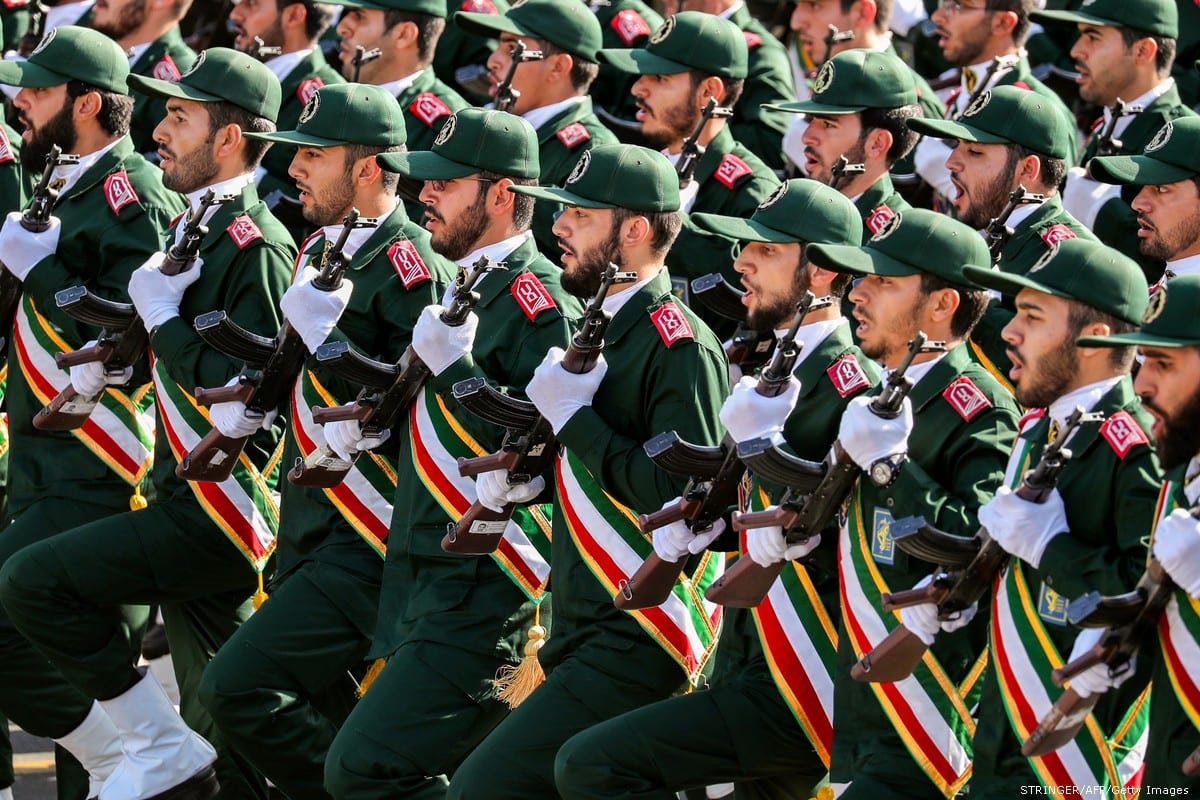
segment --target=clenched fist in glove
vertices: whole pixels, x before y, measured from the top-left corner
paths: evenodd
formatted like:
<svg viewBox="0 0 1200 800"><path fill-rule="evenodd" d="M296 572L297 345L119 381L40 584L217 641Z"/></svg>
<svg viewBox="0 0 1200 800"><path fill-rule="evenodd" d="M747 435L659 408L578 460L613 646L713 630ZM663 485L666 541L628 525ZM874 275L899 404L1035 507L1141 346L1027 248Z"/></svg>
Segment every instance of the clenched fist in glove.
<svg viewBox="0 0 1200 800"><path fill-rule="evenodd" d="M566 352L560 347L552 347L536 369L526 388L526 393L529 399L550 423L556 435L579 409L590 405L607 371L607 363L602 354L591 371L580 374L570 372L561 365Z"/></svg>
<svg viewBox="0 0 1200 800"><path fill-rule="evenodd" d="M128 287L130 297L147 331L152 331L158 326L179 315L179 307L186 289L200 278L203 260L198 257L188 270L172 277L161 272L161 267L166 258L166 253L159 252L154 254L138 269L132 274Z"/></svg>
<svg viewBox="0 0 1200 800"><path fill-rule="evenodd" d="M530 502L545 489L545 480L540 476L534 476L532 480L526 483L509 484L506 470L495 470L480 474L476 481L477 498L481 504L493 511L499 512L508 503L522 504Z"/></svg>
<svg viewBox="0 0 1200 800"><path fill-rule="evenodd" d="M838 440L850 459L861 468L867 469L875 462L893 455L907 453L909 439L913 426L912 406L908 397L904 398L899 415L891 419L880 417L869 408L873 398L860 396L850 401L840 421Z"/></svg>
<svg viewBox="0 0 1200 800"><path fill-rule="evenodd" d="M1005 551L1037 568L1046 549L1052 539L1068 530L1064 503L1057 489L1051 491L1044 503L1034 503L1023 499L1008 487L1001 487L993 498L979 509L978 516L980 524L986 528L991 536Z"/></svg>
<svg viewBox="0 0 1200 800"><path fill-rule="evenodd" d="M967 625L977 613L977 602L960 612L950 619L944 620L939 619L937 605L933 603L924 603L900 609L901 623L927 646L931 646L939 632L953 632ZM912 588L917 589L923 588L931 583L933 576L926 576Z"/></svg>
<svg viewBox="0 0 1200 800"><path fill-rule="evenodd" d="M1176 509L1161 522L1155 530L1152 553L1174 582L1193 597L1200 597L1200 521L1183 509Z"/></svg>
<svg viewBox="0 0 1200 800"><path fill-rule="evenodd" d="M724 520L717 519L708 530L696 533L682 519L653 530L652 542L655 553L663 560L672 563L680 561L690 555L702 552L725 531L726 527ZM662 509L675 508L681 500L677 498L664 503Z"/></svg>
<svg viewBox="0 0 1200 800"><path fill-rule="evenodd" d="M300 335L307 349L312 353L326 340L347 306L353 290L353 282L343 279L338 287L330 292L314 287L311 281L320 274L313 266L304 267L301 277L282 295L280 307L289 323Z"/></svg>
<svg viewBox="0 0 1200 800"><path fill-rule="evenodd" d="M412 348L436 377L465 355L471 351L476 333L478 318L473 312L469 313L465 322L459 326L446 325L441 319L441 315L446 312L446 307L439 305L430 305L423 310L413 330Z"/></svg>
<svg viewBox="0 0 1200 800"><path fill-rule="evenodd" d="M763 567L769 567L777 563L803 558L820 544L821 538L819 534L811 537L804 542L788 545L781 526L769 526L761 528L754 528L747 531L747 553L754 562Z"/></svg>
<svg viewBox="0 0 1200 800"><path fill-rule="evenodd" d="M232 438L241 438L250 436L260 430L269 430L278 413L274 409L263 415L249 415L247 405L238 399L214 404L209 408L209 420L222 435ZM236 377L227 382L226 386L234 386L240 380Z"/></svg>
<svg viewBox="0 0 1200 800"><path fill-rule="evenodd" d="M785 390L775 397L766 397L755 391L759 380L748 376L740 379L720 410L719 417L734 441L743 442L758 438L771 438L781 433L788 417L796 406L801 386L794 376L789 377Z"/></svg>
<svg viewBox="0 0 1200 800"><path fill-rule="evenodd" d="M61 221L55 217L50 217L48 229L39 233L27 230L20 224L22 216L21 212L11 212L7 216L0 230L0 262L17 278L23 282L36 264L56 251L61 233Z"/></svg>
<svg viewBox="0 0 1200 800"><path fill-rule="evenodd" d="M1087 669L1070 679L1069 685L1082 699L1095 694L1101 694L1124 683L1135 672L1136 658L1135 656L1114 675L1107 664L1097 664ZM1087 628L1081 630L1074 643L1068 663L1088 653L1101 641L1105 632L1103 628Z"/></svg>
<svg viewBox="0 0 1200 800"><path fill-rule="evenodd" d="M129 381L132 376L132 366L110 372L106 368L104 364L98 361L75 365L70 367L71 385L80 396L91 398L98 396L108 385L123 385ZM85 344L84 349L97 344L94 339Z"/></svg>
<svg viewBox="0 0 1200 800"><path fill-rule="evenodd" d="M356 419L331 421L323 424L323 432L326 442L330 449L344 461L352 461L355 455L363 450L374 449L386 441L390 435L390 430L383 430L379 436L367 437L363 435L360 424Z"/></svg>

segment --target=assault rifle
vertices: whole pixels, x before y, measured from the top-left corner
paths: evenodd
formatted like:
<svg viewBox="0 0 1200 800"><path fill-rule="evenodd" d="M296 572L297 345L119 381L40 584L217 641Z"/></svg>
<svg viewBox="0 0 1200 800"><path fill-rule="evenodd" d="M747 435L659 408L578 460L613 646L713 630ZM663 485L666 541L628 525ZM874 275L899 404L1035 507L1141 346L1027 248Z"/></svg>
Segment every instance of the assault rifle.
<svg viewBox="0 0 1200 800"><path fill-rule="evenodd" d="M973 537L960 537L937 530L916 517L893 531L895 545L912 556L940 565L932 580L926 587L882 594L881 600L884 611L930 602L938 604L938 617L944 620L964 611L984 596L1011 558L982 525ZM906 627L899 625L852 668L851 677L863 682L894 682L910 675L929 647ZM1015 493L1028 502L1042 503L1049 497L1072 453L1065 445L1080 425L1103 420L1101 413L1087 413L1077 407L1054 442L1047 445L1037 465L1025 473Z"/></svg>
<svg viewBox="0 0 1200 800"><path fill-rule="evenodd" d="M209 389L197 387L194 395L197 403L204 406L236 400L245 403L245 416L261 420L286 399L303 367L308 351L300 335L286 319L275 337L270 338L251 333L233 322L222 309L199 315L194 324L197 333L214 348L246 363L249 371L244 369L236 385ZM177 465L175 474L187 480L217 482L229 477L249 436L228 438L215 427ZM322 291L332 292L340 286L350 260L344 256L344 248L351 230L373 224L360 220L357 209L352 209L343 222L343 229L337 241L325 254L319 274L312 281L313 286Z"/></svg>
<svg viewBox="0 0 1200 800"><path fill-rule="evenodd" d="M371 359L355 351L347 341L337 341L322 344L315 353L317 361L345 379L364 387L354 402L329 408L313 407L313 420L320 424L340 420L358 419L364 437L376 437L395 426L414 401L431 372L410 345L397 364L388 364ZM287 480L297 485L329 488L339 485L355 462L343 460L326 445L321 445L306 458L297 458ZM464 324L480 297L474 289L479 280L489 272L506 269L503 263L494 263L484 255L474 263L470 272L460 271L450 303L439 319L448 326L458 327Z"/></svg>
<svg viewBox="0 0 1200 800"><path fill-rule="evenodd" d="M851 41L855 38L855 34L853 30L839 30L836 25L830 24L824 37L825 53L821 64L827 63L832 56L832 50L835 44Z"/></svg>
<svg viewBox="0 0 1200 800"><path fill-rule="evenodd" d="M117 373L139 361L149 344L149 335L132 304L110 301L93 294L84 286L74 286L55 294L56 305L67 314L87 324L102 328L95 343L87 347L55 355L55 363L62 370L80 364L98 362L104 364L107 372ZM180 242L172 245L160 269L166 275L177 275L190 269L198 255L200 245L209 229L200 223L208 209L235 199L231 193L217 197L210 188L201 198L199 206L187 218ZM79 394L72 385L68 385L34 416L33 424L38 430L76 430L85 423L98 403L101 395L86 397Z"/></svg>
<svg viewBox="0 0 1200 800"><path fill-rule="evenodd" d="M521 95L521 91L511 88L517 67L522 63L544 59L544 53L539 50L529 50L523 40L519 40L513 45L510 55L510 63L504 78L497 85L494 100L494 106L495 110L510 112Z"/></svg>
<svg viewBox="0 0 1200 800"><path fill-rule="evenodd" d="M17 51L22 57L27 58L41 41L45 34L46 21L49 8L39 0L35 0L31 4L30 22L28 31L22 36L17 45Z"/></svg>
<svg viewBox="0 0 1200 800"><path fill-rule="evenodd" d="M725 348L729 364L738 366L743 374L749 374L767 362L775 346L775 336L772 330L758 331L751 328L745 323L747 308L742 302L743 292L728 283L720 273L709 273L691 281L690 288L693 297L698 299L717 315L740 323Z"/></svg>
<svg viewBox="0 0 1200 800"><path fill-rule="evenodd" d="M380 48L373 48L369 50L360 45L355 47L355 52L351 59L352 71L352 76L351 83L359 83L360 72L363 65L381 57L382 53Z"/></svg>
<svg viewBox="0 0 1200 800"><path fill-rule="evenodd" d="M640 531L647 533L683 519L694 533L702 533L710 529L736 500L738 489L745 467L738 455L736 443L727 433L721 445L713 447L700 446L683 441L675 431L668 431L645 442L644 451L658 467L673 474L689 476L677 505L638 517ZM659 605L666 600L685 565L687 556L673 562L662 559L652 551L646 560L621 588L614 598L614 605L623 610L634 610ZM775 397L784 392L800 354L801 345L796 342L796 336L806 316L811 310L827 307L835 303L832 297L818 299L809 291L797 305L796 315L786 334L782 337L770 363L761 373L755 390L760 396Z"/></svg>
<svg viewBox="0 0 1200 800"><path fill-rule="evenodd" d="M258 60L263 61L270 57L279 56L282 52L282 47L276 46L268 46L262 38L258 36L254 36L249 54Z"/></svg>
<svg viewBox="0 0 1200 800"><path fill-rule="evenodd" d="M1119 154L1123 146L1123 142L1115 137L1115 128L1118 121L1123 117L1140 113L1145 109L1140 104L1128 104L1118 98L1110 110L1110 115L1103 128L1097 138L1096 156L1111 156Z"/></svg>
<svg viewBox="0 0 1200 800"><path fill-rule="evenodd" d="M962 106L964 114L989 86L993 78L997 78L1010 71L1017 66L1020 60L1020 54L1008 54L994 57L983 77L976 85L968 98L968 102Z"/></svg>
<svg viewBox="0 0 1200 800"><path fill-rule="evenodd" d="M840 189L844 183L851 177L857 175L864 174L866 170L865 163L849 164L847 157L843 154L836 161L831 171L830 187L836 189Z"/></svg>
<svg viewBox="0 0 1200 800"><path fill-rule="evenodd" d="M700 144L699 140L707 123L713 118L724 118L731 117L733 113L732 108L718 106L717 101L711 96L701 111L700 118L692 133L683 140L680 158L676 165L676 169L681 188L692 180L700 158L705 151L705 147Z"/></svg>
<svg viewBox="0 0 1200 800"><path fill-rule="evenodd" d="M863 468L851 460L837 440L823 462L819 463L797 458L779 450L768 440L752 440L739 444L739 455L748 467L769 480L788 487L780 505L760 512L733 512L732 527L738 531L760 527L781 526L788 545L799 544L818 534L831 522L858 479ZM763 568L747 556L742 556L709 587L706 596L710 601L733 607L752 607L759 604L783 569L783 562ZM906 355L890 376L882 392L871 401L870 409L880 418L891 419L901 414L902 403L914 384L905 374L914 359L919 353L945 350L944 342L930 342L922 331L910 343Z"/></svg>
<svg viewBox="0 0 1200 800"><path fill-rule="evenodd" d="M1002 250L1014 233L1014 228L1007 224L1008 219L1017 207L1025 203L1035 203L1040 204L1046 200L1046 195L1028 192L1023 184L1019 186L1009 194L1008 201L998 216L990 220L985 229L984 236L989 250L992 266L999 261Z"/></svg>
<svg viewBox="0 0 1200 800"><path fill-rule="evenodd" d="M554 461L557 445L551 426L531 402L503 395L482 379L477 378L457 383L452 389L455 399L474 415L506 429L500 450L487 456L458 460L459 475L471 476L499 469L506 469L509 485L528 481L545 470ZM580 326L567 349L562 362L563 369L575 374L585 374L593 369L603 350L605 334L612 317L601 307L611 285L636 282L637 276L632 272L619 272L616 264L610 262L602 276L597 293L589 303ZM448 524L441 546L447 552L462 554L487 554L496 549L516 506L509 502L497 513L476 500L460 520Z"/></svg>

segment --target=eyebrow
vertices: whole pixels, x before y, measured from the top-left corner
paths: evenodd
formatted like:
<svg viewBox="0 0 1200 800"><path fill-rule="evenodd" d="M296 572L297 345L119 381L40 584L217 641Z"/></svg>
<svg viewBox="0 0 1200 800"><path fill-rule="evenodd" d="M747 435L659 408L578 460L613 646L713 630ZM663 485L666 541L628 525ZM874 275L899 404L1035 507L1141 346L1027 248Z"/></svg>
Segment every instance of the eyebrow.
<svg viewBox="0 0 1200 800"><path fill-rule="evenodd" d="M1015 307L1019 310L1032 310L1045 312L1045 307L1034 301L1027 300L1025 301L1017 302Z"/></svg>

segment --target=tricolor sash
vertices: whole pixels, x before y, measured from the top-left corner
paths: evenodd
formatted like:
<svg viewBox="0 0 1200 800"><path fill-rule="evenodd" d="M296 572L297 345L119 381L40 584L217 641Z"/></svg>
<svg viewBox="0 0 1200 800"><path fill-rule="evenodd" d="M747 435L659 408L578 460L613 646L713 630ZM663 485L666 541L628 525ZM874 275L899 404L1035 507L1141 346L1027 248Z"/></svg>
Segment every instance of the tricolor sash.
<svg viewBox="0 0 1200 800"><path fill-rule="evenodd" d="M639 530L635 513L603 491L583 464L568 449L556 458L555 471L559 508L573 541L592 573L614 597L653 551L650 539ZM722 609L704 598L706 589L724 571L724 557L706 551L695 571L676 582L668 599L658 606L628 612L639 624L684 670L690 682L694 684L715 647Z"/></svg>
<svg viewBox="0 0 1200 800"><path fill-rule="evenodd" d="M396 467L388 458L372 450L361 453L338 486L323 489L326 496L358 534L382 557L386 552L385 542L389 529L397 480ZM292 431L303 459L325 445L322 426L313 420L311 409L315 406L324 407L336 405L337 401L321 384L313 373L306 368L298 378L290 397Z"/></svg>
<svg viewBox="0 0 1200 800"><path fill-rule="evenodd" d="M471 458L487 454L453 416L437 393L423 387L409 411L409 429L414 466L433 497L451 521L458 521L476 500L475 480L459 475L457 463L459 457ZM492 557L497 564L533 602L540 602L546 591L550 572L549 558L551 526L548 506L518 504Z"/></svg>
<svg viewBox="0 0 1200 800"><path fill-rule="evenodd" d="M84 424L71 432L82 444L128 484L135 487L142 481L151 465L154 445L153 397L150 383L130 395L111 387L102 392L99 402ZM73 350L46 319L39 314L32 299L26 293L22 298L15 317L12 350L34 396L44 405L70 385L70 374L55 364L54 355L58 352Z"/></svg>
<svg viewBox="0 0 1200 800"><path fill-rule="evenodd" d="M0 412L0 458L3 458L8 452L10 443L8 432L8 417L7 412ZM7 362L0 369L0 405L3 405L6 390L8 369Z"/></svg>
<svg viewBox="0 0 1200 800"><path fill-rule="evenodd" d="M1182 708L1196 728L1200 729L1200 633L1200 602L1186 593L1183 589L1177 587L1159 621L1158 631L1162 654L1170 680L1171 688ZM1179 506L1174 499L1179 493L1178 484L1173 481L1166 481L1161 491L1159 501L1159 513L1156 518L1160 522Z"/></svg>
<svg viewBox="0 0 1200 800"><path fill-rule="evenodd" d="M279 520L278 504L273 488L279 476L279 462L283 445L281 441L264 470L260 472L244 452L239 453L237 464L229 478L216 483L195 481L187 482L195 497L212 521L240 551L257 572L261 572L275 546ZM163 364L150 353L157 400L165 434L174 457L179 461L196 446L212 427L206 411L198 406L193 396L172 380Z"/></svg>

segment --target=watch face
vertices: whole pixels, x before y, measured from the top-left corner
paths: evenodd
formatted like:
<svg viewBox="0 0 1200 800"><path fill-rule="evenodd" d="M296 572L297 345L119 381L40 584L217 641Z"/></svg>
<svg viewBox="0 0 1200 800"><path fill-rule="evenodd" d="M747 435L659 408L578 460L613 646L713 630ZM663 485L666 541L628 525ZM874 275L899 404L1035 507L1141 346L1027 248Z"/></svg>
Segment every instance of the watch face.
<svg viewBox="0 0 1200 800"><path fill-rule="evenodd" d="M893 470L893 466L890 462L884 461L879 461L871 466L871 480L877 484L884 484L890 481Z"/></svg>

